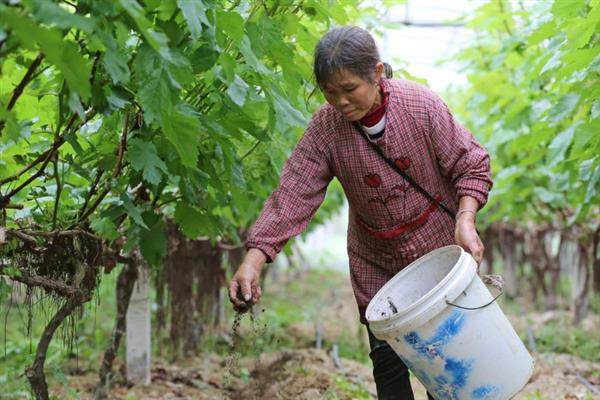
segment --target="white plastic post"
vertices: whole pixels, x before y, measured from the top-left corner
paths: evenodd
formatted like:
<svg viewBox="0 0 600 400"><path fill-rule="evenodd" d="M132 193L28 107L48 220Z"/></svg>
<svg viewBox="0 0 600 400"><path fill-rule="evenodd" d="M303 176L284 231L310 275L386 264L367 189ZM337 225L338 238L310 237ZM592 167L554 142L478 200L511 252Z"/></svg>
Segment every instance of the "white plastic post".
<svg viewBox="0 0 600 400"><path fill-rule="evenodd" d="M127 379L132 382L139 384L150 384L151 380L150 368L151 366L151 321L149 297L149 272L147 266L140 266L138 278L135 284L126 317L126 369Z"/></svg>

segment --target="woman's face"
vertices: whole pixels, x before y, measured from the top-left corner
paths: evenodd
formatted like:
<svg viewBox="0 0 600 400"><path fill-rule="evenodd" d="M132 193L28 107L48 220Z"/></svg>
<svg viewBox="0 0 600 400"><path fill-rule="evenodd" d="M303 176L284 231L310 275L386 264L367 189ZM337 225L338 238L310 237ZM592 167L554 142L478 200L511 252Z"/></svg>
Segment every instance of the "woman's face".
<svg viewBox="0 0 600 400"><path fill-rule="evenodd" d="M378 63L375 68L375 82L370 82L347 70L341 70L331 76L328 82L323 89L324 95L328 103L335 107L348 121L358 121L364 117L374 106L380 104L379 83L383 69L383 64Z"/></svg>

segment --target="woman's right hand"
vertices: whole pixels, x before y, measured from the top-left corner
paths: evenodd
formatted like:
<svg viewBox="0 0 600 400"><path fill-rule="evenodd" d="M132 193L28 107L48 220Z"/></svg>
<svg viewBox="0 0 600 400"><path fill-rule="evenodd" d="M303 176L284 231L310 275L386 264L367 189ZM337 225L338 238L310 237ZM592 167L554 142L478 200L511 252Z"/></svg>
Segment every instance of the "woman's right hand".
<svg viewBox="0 0 600 400"><path fill-rule="evenodd" d="M267 259L264 253L260 249L251 248L248 251L242 263L233 277L229 286L229 296L230 300L233 305L235 310L239 312L245 312L260 299L261 295L260 280L260 276L263 266Z"/></svg>

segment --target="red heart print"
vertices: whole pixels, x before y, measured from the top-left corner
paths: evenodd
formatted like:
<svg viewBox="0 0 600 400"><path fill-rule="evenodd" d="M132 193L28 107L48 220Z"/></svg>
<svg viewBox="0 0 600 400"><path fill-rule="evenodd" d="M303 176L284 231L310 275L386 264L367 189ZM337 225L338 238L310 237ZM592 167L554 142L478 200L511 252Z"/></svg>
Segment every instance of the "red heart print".
<svg viewBox="0 0 600 400"><path fill-rule="evenodd" d="M396 159L395 162L394 162L396 166L403 170L407 170L409 168L410 164L410 158L406 157L403 157Z"/></svg>
<svg viewBox="0 0 600 400"><path fill-rule="evenodd" d="M375 188L379 187L381 183L381 179L379 175L377 174L369 174L364 177L364 182L369 186L373 188Z"/></svg>

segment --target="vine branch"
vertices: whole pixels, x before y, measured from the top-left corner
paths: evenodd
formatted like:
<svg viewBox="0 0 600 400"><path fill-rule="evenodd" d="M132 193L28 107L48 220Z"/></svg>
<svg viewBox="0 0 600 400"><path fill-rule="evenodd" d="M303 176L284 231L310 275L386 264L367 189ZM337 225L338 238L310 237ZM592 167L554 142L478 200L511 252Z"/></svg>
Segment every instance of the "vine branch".
<svg viewBox="0 0 600 400"><path fill-rule="evenodd" d="M5 208L10 198L11 197L38 177L44 172L45 168L52 158L53 153L65 142L64 135L57 135L52 147L38 156L37 158L16 174L7 178L0 180L0 186L6 183L16 180L31 169L41 162L43 163L39 171L17 188L13 190L8 194L4 196L0 195L0 208ZM73 114L70 119L64 132L68 132L77 117L77 114Z"/></svg>
<svg viewBox="0 0 600 400"><path fill-rule="evenodd" d="M42 165L38 171L27 179L27 180L4 196L0 196L0 208L4 208L5 205L9 203L10 198L20 191L22 189L27 186L33 181L43 174L46 167L51 160L53 155L58 149L65 141L64 136L60 136L56 138L51 149L47 153Z"/></svg>
<svg viewBox="0 0 600 400"><path fill-rule="evenodd" d="M16 237L35 246L37 243L35 237L29 235L23 232L17 230L13 230L9 229L10 230L6 230L6 234L9 235Z"/></svg>
<svg viewBox="0 0 600 400"><path fill-rule="evenodd" d="M29 67L27 71L20 82L15 88L6 108L9 112L13 108L16 102L23 92L28 83L31 81L36 69L38 68L42 61L44 57L44 55L40 53L32 62ZM0 136L5 125L5 121L3 119L0 123Z"/></svg>
<svg viewBox="0 0 600 400"><path fill-rule="evenodd" d="M503 0L498 0L498 1L500 12L502 16L502 21L505 28L510 37L511 35L512 37L512 31L509 26L507 21L507 17L505 13L504 4Z"/></svg>
<svg viewBox="0 0 600 400"><path fill-rule="evenodd" d="M5 209L18 209L20 210L24 208L24 205L22 204L8 204L3 207Z"/></svg>
<svg viewBox="0 0 600 400"><path fill-rule="evenodd" d="M44 55L40 53L32 62L23 78L20 82L15 88L12 96L7 106L7 110L11 110L14 106L19 97L21 96L25 88L30 81L35 71L41 63L44 57Z"/></svg>
<svg viewBox="0 0 600 400"><path fill-rule="evenodd" d="M258 146L258 145L263 141L259 140L240 158L240 161L242 161L250 155Z"/></svg>
<svg viewBox="0 0 600 400"><path fill-rule="evenodd" d="M48 157L49 153L53 152L55 148L51 148L41 154L20 171L14 175L0 180L0 186L12 181L16 180L25 173L39 163L43 161Z"/></svg>
<svg viewBox="0 0 600 400"><path fill-rule="evenodd" d="M86 236L99 241L103 240L102 238L88 231L79 229L65 230L42 231L38 230L29 230L25 229L25 230L20 231L26 234L33 236L46 237L52 237L75 236Z"/></svg>
<svg viewBox="0 0 600 400"><path fill-rule="evenodd" d="M52 229L56 229L58 210L60 202L60 198L62 190L62 183L59 174L59 163L58 158L59 157L55 156L53 161L54 167L54 175L56 182L57 187L56 188L55 199L52 217Z"/></svg>
<svg viewBox="0 0 600 400"><path fill-rule="evenodd" d="M178 195L180 196L176 196L170 199L165 200L162 202L158 203L158 197L154 199L157 200L153 202L152 206L157 208L159 209L165 205L168 204L172 203L179 200L183 199L185 197L182 195Z"/></svg>
<svg viewBox="0 0 600 400"><path fill-rule="evenodd" d="M101 57L101 53L100 51L96 51L92 68L91 73L90 83L93 85L95 80L97 70L97 66Z"/></svg>
<svg viewBox="0 0 600 400"><path fill-rule="evenodd" d="M20 230L6 229L6 234L17 238L34 245L37 245L36 237L45 237L50 238L55 237L78 236L86 236L90 238L98 241L102 241L102 238L88 231L79 229L46 231L25 229Z"/></svg>
<svg viewBox="0 0 600 400"><path fill-rule="evenodd" d="M72 286L68 285L63 282L40 276L30 274L26 272L21 270L19 275L8 275L12 280L20 282L30 287L41 287L50 290L59 294L63 296L71 296L80 290ZM0 272L2 272L4 268L1 268Z"/></svg>
<svg viewBox="0 0 600 400"><path fill-rule="evenodd" d="M127 142L127 136L129 128L129 113L126 111L124 119L124 125L117 155L117 160L114 168L112 174L112 178L117 177L120 173L122 169L123 163L123 158L126 150ZM104 189L98 196L94 202L87 211L86 211L79 217L77 222L80 222L84 220L95 211L105 197L107 196L111 189L111 183L109 179L105 185Z"/></svg>
<svg viewBox="0 0 600 400"><path fill-rule="evenodd" d="M54 334L58 328L68 316L72 314L75 309L91 299L91 288L83 287L78 289L70 295L65 303L56 313L46 326L38 343L34 363L24 372L27 378L37 399L43 399L45 400L49 398L47 385L44 372L44 366L49 345L52 340ZM97 274L97 268L89 267L85 273L85 281L92 282Z"/></svg>
<svg viewBox="0 0 600 400"><path fill-rule="evenodd" d="M84 201L84 203L78 215L81 216L86 210L88 204L92 196L96 194L98 185L101 178L104 173L104 169L100 169L99 171L98 169L96 176L88 193Z"/></svg>
<svg viewBox="0 0 600 400"><path fill-rule="evenodd" d="M129 126L129 112L126 112L124 118L124 125L119 145L117 157L117 161L113 170L112 177L117 177L120 173L122 169L122 163L124 154L126 150L127 142L127 137Z"/></svg>

